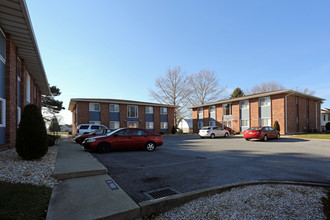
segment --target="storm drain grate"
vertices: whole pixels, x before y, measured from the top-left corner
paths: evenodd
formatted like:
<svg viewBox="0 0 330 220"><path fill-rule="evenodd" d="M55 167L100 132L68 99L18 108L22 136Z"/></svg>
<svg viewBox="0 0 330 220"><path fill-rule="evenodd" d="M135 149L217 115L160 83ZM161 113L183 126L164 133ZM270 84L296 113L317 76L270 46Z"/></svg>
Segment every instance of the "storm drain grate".
<svg viewBox="0 0 330 220"><path fill-rule="evenodd" d="M155 190L151 191L145 192L144 193L148 198L152 199L156 199L169 196L177 194L179 194L179 192L173 189L169 188L164 188Z"/></svg>

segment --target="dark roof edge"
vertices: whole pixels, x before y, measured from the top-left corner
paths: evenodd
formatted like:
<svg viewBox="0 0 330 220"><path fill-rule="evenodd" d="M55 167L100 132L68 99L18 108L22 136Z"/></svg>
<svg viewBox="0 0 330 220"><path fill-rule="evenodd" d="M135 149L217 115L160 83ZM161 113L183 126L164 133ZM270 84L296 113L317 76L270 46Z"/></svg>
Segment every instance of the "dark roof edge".
<svg viewBox="0 0 330 220"><path fill-rule="evenodd" d="M196 108L213 105L220 104L228 103L236 101L241 101L249 99L258 98L272 95L283 94L283 93L291 95L295 95L303 97L306 97L315 100L321 101L325 101L326 100L315 96L314 96L296 91L292 90L284 89L285 90L281 90L266 92L260 93L244 96L236 98L220 100L215 102L207 103L206 104L189 107L187 108L190 109Z"/></svg>

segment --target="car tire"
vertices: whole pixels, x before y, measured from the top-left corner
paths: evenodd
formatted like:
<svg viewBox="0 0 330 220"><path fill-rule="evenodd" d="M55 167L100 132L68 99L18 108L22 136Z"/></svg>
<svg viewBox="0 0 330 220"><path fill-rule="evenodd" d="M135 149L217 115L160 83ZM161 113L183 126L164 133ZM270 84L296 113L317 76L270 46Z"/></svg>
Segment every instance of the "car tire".
<svg viewBox="0 0 330 220"><path fill-rule="evenodd" d="M277 139L280 139L280 134L277 134Z"/></svg>
<svg viewBox="0 0 330 220"><path fill-rule="evenodd" d="M224 136L225 138L229 137L229 135L227 131Z"/></svg>
<svg viewBox="0 0 330 220"><path fill-rule="evenodd" d="M98 152L102 154L103 153L109 153L111 149L111 148L110 144L106 143L100 143L97 148Z"/></svg>
<svg viewBox="0 0 330 220"><path fill-rule="evenodd" d="M148 142L146 145L146 150L150 152L155 150L156 146L155 143L151 142Z"/></svg>
<svg viewBox="0 0 330 220"><path fill-rule="evenodd" d="M216 136L212 133L210 137L212 139L216 138L214 137Z"/></svg>
<svg viewBox="0 0 330 220"><path fill-rule="evenodd" d="M263 139L266 143L268 140L268 136L266 135L264 135Z"/></svg>
<svg viewBox="0 0 330 220"><path fill-rule="evenodd" d="M250 139L248 138L246 138L246 141L250 141Z"/></svg>

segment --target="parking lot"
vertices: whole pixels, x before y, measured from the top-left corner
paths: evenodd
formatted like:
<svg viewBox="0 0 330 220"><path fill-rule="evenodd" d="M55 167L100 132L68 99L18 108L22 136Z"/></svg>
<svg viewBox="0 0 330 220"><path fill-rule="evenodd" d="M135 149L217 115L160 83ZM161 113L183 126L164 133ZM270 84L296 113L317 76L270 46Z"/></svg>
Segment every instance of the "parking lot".
<svg viewBox="0 0 330 220"><path fill-rule="evenodd" d="M201 139L197 136L163 136L164 145L152 152L142 151L119 151L106 154L92 154L109 169L109 174L117 183L134 201L139 202L151 199L143 193L168 187L181 193L199 189L233 183L264 180L276 180L330 183L330 142L325 140L306 140L290 138L283 138L266 142L260 141L246 141L241 137L236 137L209 139Z"/></svg>

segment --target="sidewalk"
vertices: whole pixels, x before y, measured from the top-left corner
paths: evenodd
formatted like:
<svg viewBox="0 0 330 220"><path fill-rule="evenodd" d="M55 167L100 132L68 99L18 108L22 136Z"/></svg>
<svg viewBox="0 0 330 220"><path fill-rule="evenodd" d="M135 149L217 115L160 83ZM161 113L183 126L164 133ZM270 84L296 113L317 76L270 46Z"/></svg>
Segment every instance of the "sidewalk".
<svg viewBox="0 0 330 220"><path fill-rule="evenodd" d="M55 168L53 175L56 179L60 180L58 185L54 186L48 210L47 220L70 219L132 219L140 217L140 208L114 181L107 173L107 169L100 163L89 153L82 150L80 145L74 144L72 140L68 139L63 139L59 148Z"/></svg>

